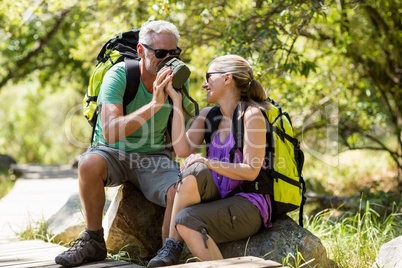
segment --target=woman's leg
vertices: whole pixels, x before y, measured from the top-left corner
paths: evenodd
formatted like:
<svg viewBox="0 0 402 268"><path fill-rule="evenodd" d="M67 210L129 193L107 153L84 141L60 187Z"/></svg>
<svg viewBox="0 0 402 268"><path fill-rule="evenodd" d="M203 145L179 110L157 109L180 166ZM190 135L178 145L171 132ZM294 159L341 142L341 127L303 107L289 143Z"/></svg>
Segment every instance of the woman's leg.
<svg viewBox="0 0 402 268"><path fill-rule="evenodd" d="M183 247L182 238L176 228L176 222L175 220L178 214L183 210L198 204L202 201L206 201L214 200L220 197L220 196L209 170L203 163L196 163L184 171L181 175L185 178L183 180L179 181L173 205L171 217L171 221L169 233L169 238L165 240L163 245L154 258L147 264L149 268L172 265L179 263L179 257Z"/></svg>
<svg viewBox="0 0 402 268"><path fill-rule="evenodd" d="M198 231L196 231L185 226L180 224L179 223L176 227L182 238L183 238L192 254L198 258L202 261L214 260L223 259L223 257L217 245L209 235L205 234L208 238L204 243L203 234ZM205 243L206 243L207 248L205 247Z"/></svg>
<svg viewBox="0 0 402 268"><path fill-rule="evenodd" d="M207 260L222 259L222 255L217 245L218 244L243 239L255 234L263 227L263 223L260 211L255 205L246 198L239 196L232 197L195 205L182 209L176 217L176 227L180 235L184 240L193 255L199 258L203 261Z"/></svg>

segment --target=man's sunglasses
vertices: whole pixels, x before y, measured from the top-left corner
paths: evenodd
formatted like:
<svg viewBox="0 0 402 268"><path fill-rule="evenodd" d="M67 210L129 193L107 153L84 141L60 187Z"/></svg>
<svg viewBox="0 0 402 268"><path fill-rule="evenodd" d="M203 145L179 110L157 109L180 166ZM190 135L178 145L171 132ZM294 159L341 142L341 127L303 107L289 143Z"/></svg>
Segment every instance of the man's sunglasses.
<svg viewBox="0 0 402 268"><path fill-rule="evenodd" d="M228 72L206 72L206 81L208 82L209 79L212 74L223 74Z"/></svg>
<svg viewBox="0 0 402 268"><path fill-rule="evenodd" d="M165 58L167 55L168 54L176 56L179 56L182 50L178 47L176 49L172 50L159 49L155 49L145 44L141 44L146 48L149 49L155 52L155 56L156 58L161 59Z"/></svg>

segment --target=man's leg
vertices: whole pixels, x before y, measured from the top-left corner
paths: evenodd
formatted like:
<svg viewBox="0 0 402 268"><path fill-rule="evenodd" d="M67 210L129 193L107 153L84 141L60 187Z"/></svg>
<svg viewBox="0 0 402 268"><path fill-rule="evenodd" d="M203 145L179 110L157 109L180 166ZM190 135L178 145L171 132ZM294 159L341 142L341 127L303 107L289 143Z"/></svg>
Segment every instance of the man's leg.
<svg viewBox="0 0 402 268"><path fill-rule="evenodd" d="M105 160L101 155L95 154L86 154L81 160L78 170L79 178L79 186L80 196L84 211L87 223L87 230L94 231L98 231L102 229L102 218L105 201L105 197L104 182L107 178L107 164Z"/></svg>
<svg viewBox="0 0 402 268"><path fill-rule="evenodd" d="M87 154L82 156L79 166L78 175L79 173L79 187L81 200L87 223L86 230L81 233L79 238L74 243L70 249L56 256L55 261L58 264L69 267L77 266L90 261L100 261L105 259L107 254L106 246L103 235L102 221L102 217L105 201L104 181L107 179L107 164L105 160L101 155L95 154Z"/></svg>

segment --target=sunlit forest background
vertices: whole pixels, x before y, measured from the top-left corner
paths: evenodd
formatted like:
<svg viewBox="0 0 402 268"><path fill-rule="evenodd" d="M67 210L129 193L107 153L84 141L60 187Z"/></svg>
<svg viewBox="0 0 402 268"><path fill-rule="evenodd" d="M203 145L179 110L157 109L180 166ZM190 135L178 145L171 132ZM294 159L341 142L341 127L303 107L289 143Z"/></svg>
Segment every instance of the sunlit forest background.
<svg viewBox="0 0 402 268"><path fill-rule="evenodd" d="M89 0L85 1L43 0L1 0L0 8L0 154L8 154L21 163L60 164L69 163L88 148L92 129L82 115L82 100L88 85L89 76L96 64L96 56L104 43L121 32L140 27L147 20L168 20L177 26L181 35L179 45L183 50L182 59L191 69L190 93L202 107L206 107L205 92L201 87L210 61L216 56L230 53L241 55L253 65L256 77L266 89L268 95L279 103L289 113L306 157L303 173L308 186L308 192L328 196L350 196L369 200L381 210L394 212L400 201L402 186L402 98L402 3L398 0L328 0L324 1L272 0L203 0L195 1ZM382 242L391 239L385 235ZM372 257L362 261L373 262ZM366 267L359 261L357 267Z"/></svg>

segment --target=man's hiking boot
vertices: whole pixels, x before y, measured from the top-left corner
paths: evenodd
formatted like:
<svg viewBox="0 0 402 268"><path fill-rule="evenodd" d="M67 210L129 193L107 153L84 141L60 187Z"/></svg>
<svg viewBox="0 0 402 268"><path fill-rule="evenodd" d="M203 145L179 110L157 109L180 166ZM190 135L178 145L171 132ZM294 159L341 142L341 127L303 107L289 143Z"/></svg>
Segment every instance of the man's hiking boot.
<svg viewBox="0 0 402 268"><path fill-rule="evenodd" d="M180 257L183 247L183 243L173 240L175 239L167 238L164 243L163 247L159 250L156 256L150 260L147 267L149 268L165 266L174 265L179 263Z"/></svg>
<svg viewBox="0 0 402 268"><path fill-rule="evenodd" d="M78 266L86 262L101 261L105 259L107 255L107 251L105 242L102 237L102 242L97 241L90 236L89 232L85 230L81 233L79 238L73 242L73 244L70 249L56 256L55 261L56 263L67 267L71 267Z"/></svg>

